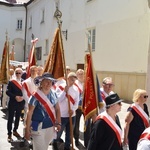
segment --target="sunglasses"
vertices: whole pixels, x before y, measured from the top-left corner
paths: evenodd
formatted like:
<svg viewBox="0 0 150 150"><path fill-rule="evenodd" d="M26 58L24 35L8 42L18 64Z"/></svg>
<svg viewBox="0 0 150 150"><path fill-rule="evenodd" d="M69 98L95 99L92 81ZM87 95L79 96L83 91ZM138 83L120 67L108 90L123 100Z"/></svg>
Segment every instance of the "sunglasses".
<svg viewBox="0 0 150 150"><path fill-rule="evenodd" d="M22 74L20 72L16 72L16 74Z"/></svg>
<svg viewBox="0 0 150 150"><path fill-rule="evenodd" d="M147 98L148 98L148 95L146 95L142 97Z"/></svg>
<svg viewBox="0 0 150 150"><path fill-rule="evenodd" d="M121 102L117 103L117 104L121 106L123 104Z"/></svg>
<svg viewBox="0 0 150 150"><path fill-rule="evenodd" d="M105 85L109 87L113 87L115 85L113 84L106 84L105 82Z"/></svg>

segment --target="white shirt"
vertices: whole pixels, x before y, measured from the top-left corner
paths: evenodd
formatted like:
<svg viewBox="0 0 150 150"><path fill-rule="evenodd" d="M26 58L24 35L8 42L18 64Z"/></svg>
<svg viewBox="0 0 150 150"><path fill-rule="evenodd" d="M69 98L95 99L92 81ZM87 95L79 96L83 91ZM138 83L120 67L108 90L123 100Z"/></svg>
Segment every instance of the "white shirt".
<svg viewBox="0 0 150 150"><path fill-rule="evenodd" d="M68 110L69 112L68 105L68 98L66 96L66 92L58 87L60 86L64 88L66 85L66 83L63 83L56 87L56 92L58 99L59 105L60 107L61 117L69 117L69 115ZM70 109L73 110L73 114L72 117L76 115L75 112L78 107L79 97L79 92L78 88L74 85L72 85L69 89L67 94L71 96L74 100L75 103L73 104L74 103L70 102Z"/></svg>
<svg viewBox="0 0 150 150"><path fill-rule="evenodd" d="M26 83L28 90L28 92L29 90L31 94L35 91L37 90L37 86L35 85L33 81L34 81L34 79L30 77L28 79L24 80L22 84ZM23 85L22 89L23 97L25 101L25 108L28 108L28 103L29 97L25 88L24 87Z"/></svg>
<svg viewBox="0 0 150 150"><path fill-rule="evenodd" d="M111 90L109 94L108 94L104 91L103 86L101 89L100 87L100 92L102 92L105 96L105 98L110 95L115 93L112 91ZM103 106L99 111L99 113L101 113L105 111L106 109L106 104L104 99L102 99L103 101Z"/></svg>

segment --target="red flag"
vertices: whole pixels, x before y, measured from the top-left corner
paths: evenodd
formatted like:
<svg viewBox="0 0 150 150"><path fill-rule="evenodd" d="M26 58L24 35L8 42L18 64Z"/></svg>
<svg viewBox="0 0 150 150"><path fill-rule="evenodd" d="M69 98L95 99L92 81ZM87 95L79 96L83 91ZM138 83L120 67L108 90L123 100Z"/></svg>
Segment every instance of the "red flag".
<svg viewBox="0 0 150 150"><path fill-rule="evenodd" d="M44 67L44 72L48 72L52 74L53 74L54 78L56 78L56 79L64 76L64 61L63 54L62 50L63 51L61 39L60 34L60 30L61 29L57 28L55 33L51 48L50 52L47 58L46 63Z"/></svg>
<svg viewBox="0 0 150 150"><path fill-rule="evenodd" d="M29 63L27 70L27 74L26 78L30 77L30 67L34 65L36 65L36 60L35 49L35 45L38 40L38 38L35 38L37 39L30 41L32 42L32 46L29 54L28 61L28 65Z"/></svg>
<svg viewBox="0 0 150 150"><path fill-rule="evenodd" d="M9 80L9 43L6 39L6 43L5 41L3 52L1 64L0 77L0 83L7 84Z"/></svg>
<svg viewBox="0 0 150 150"><path fill-rule="evenodd" d="M83 113L84 115L85 121L87 120L94 115L97 114L98 110L97 92L95 87L95 81L93 81L97 78L96 77L93 72L93 69L92 62L90 54L88 54L86 55L85 72L85 76L84 91L83 106L82 104L83 109Z"/></svg>

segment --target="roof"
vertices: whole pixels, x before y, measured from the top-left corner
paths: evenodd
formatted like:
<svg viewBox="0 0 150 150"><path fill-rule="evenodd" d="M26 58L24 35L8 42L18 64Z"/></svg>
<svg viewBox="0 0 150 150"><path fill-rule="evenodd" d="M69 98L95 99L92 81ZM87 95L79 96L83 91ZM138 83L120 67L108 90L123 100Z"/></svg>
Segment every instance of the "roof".
<svg viewBox="0 0 150 150"><path fill-rule="evenodd" d="M31 0L0 0L0 2L9 3L13 4L11 3L20 4L21 4L29 2Z"/></svg>

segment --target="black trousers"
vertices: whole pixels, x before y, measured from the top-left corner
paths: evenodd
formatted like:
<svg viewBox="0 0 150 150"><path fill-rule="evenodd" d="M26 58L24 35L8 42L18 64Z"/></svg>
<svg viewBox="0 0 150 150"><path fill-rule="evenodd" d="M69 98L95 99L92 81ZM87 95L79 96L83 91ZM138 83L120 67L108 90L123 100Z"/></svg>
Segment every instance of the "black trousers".
<svg viewBox="0 0 150 150"><path fill-rule="evenodd" d="M82 114L82 110L81 109L77 109L76 112L76 117L74 129L73 133L74 135L75 140L79 140L79 131L80 119ZM90 136L91 128L91 120L90 118L87 122L86 127L86 131L84 133L84 146L87 147Z"/></svg>
<svg viewBox="0 0 150 150"><path fill-rule="evenodd" d="M21 113L22 109L23 108L18 106L18 105L9 105L8 108L8 120L7 125L8 135L11 135L12 133L12 126L14 118L15 116L14 126L13 131L16 131L18 129Z"/></svg>

